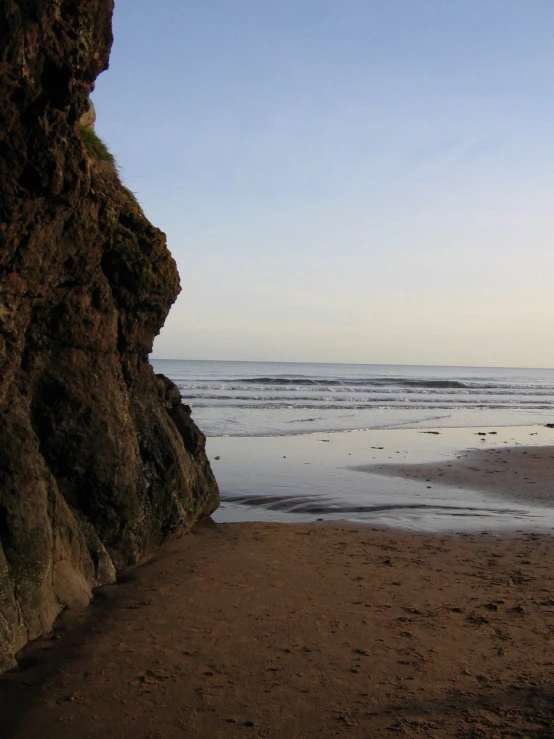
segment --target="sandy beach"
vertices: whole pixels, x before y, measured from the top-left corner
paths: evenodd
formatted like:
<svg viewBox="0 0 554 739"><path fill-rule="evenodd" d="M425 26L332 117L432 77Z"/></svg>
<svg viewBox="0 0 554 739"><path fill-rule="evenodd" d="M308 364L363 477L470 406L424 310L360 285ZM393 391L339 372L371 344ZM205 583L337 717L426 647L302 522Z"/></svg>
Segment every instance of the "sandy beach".
<svg viewBox="0 0 554 739"><path fill-rule="evenodd" d="M218 737L462 737L554 737L554 550L550 536L530 533L499 536L472 534L453 536L402 533L336 524L205 523L189 535L167 543L142 564L123 573L120 584L101 589L90 608L65 613L52 637L38 641L22 654L20 670L1 677L1 737L56 739ZM479 450L466 457L448 473L454 483L490 484L489 465L496 465L502 489L507 474L527 476L543 502L549 499L553 449L502 449L502 454ZM408 472L432 476L428 467ZM481 483L475 478L481 464Z"/></svg>
<svg viewBox="0 0 554 739"><path fill-rule="evenodd" d="M438 463L425 464L375 465L362 466L358 469L393 477L397 476L410 479L490 492L502 498L518 502L527 501L546 506L552 506L554 499L554 447L531 446L527 448L515 447L484 449L474 449L459 455L457 459Z"/></svg>

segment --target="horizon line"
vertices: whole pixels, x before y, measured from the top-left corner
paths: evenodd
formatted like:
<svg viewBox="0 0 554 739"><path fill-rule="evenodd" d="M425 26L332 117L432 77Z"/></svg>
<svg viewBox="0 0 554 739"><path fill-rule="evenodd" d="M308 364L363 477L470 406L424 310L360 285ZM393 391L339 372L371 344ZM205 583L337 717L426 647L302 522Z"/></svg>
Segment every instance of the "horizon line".
<svg viewBox="0 0 554 739"><path fill-rule="evenodd" d="M398 367L431 367L449 369L456 368L479 369L509 369L532 370L553 370L554 368L545 366L539 367L527 367L516 365L487 365L447 364L396 363L378 362L345 362L298 360L245 360L223 359L202 359L180 358L155 357L149 356L149 361L175 361L196 362L245 363L268 364L311 364L334 365L342 366L347 365L359 366Z"/></svg>

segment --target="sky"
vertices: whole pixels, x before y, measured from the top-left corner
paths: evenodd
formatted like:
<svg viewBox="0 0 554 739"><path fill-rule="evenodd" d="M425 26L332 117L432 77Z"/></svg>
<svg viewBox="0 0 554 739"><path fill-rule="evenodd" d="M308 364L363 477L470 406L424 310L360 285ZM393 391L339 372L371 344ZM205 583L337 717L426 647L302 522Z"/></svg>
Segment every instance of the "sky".
<svg viewBox="0 0 554 739"><path fill-rule="evenodd" d="M554 243L554 1L547 0L116 0L111 68L98 79L93 98L97 113L96 129L118 160L125 184L135 192L148 218L165 232L181 276L182 291L154 345L154 358L554 367L553 312Z"/></svg>

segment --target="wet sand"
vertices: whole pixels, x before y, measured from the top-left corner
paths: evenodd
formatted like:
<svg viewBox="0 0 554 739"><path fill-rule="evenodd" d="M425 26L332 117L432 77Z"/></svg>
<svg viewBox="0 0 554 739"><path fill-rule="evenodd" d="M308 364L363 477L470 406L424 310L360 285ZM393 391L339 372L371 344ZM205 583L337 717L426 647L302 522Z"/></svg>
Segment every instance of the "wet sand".
<svg viewBox="0 0 554 739"><path fill-rule="evenodd" d="M205 738L403 737L521 737L537 739L554 736L554 550L551 537L529 534L502 538L484 535L438 536L310 524L241 523L200 526L193 534L163 545L149 561L124 573L121 584L100 590L93 605L81 612L67 612L51 639L40 640L22 655L22 670L0 678L0 736L21 739Z"/></svg>
<svg viewBox="0 0 554 739"><path fill-rule="evenodd" d="M277 437L229 437L208 439L208 449L221 488L223 503L214 518L220 523L250 520L272 522L345 521L400 530L442 533L459 532L538 530L548 533L554 529L554 512L551 483L554 479L553 428L525 427L413 429L393 429Z"/></svg>
<svg viewBox="0 0 554 739"><path fill-rule="evenodd" d="M362 465L356 469L392 477L400 477L444 485L493 493L504 499L519 502L533 502L545 506L554 506L554 446L530 446L526 448L518 447L503 447L488 449L470 449L456 458L438 463L406 464ZM476 434L485 437L486 433Z"/></svg>

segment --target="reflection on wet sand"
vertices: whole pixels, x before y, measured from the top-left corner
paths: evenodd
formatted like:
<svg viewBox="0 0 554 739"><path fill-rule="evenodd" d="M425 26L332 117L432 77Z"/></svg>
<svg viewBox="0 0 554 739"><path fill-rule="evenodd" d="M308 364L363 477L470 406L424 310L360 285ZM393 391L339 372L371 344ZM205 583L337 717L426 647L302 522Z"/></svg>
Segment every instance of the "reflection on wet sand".
<svg viewBox="0 0 554 739"><path fill-rule="evenodd" d="M208 447L221 488L223 504L215 520L311 521L319 517L404 529L428 531L550 529L554 526L551 481L554 477L554 447L550 446L553 430L540 427L481 429L406 430L402 429L282 437L209 439Z"/></svg>

